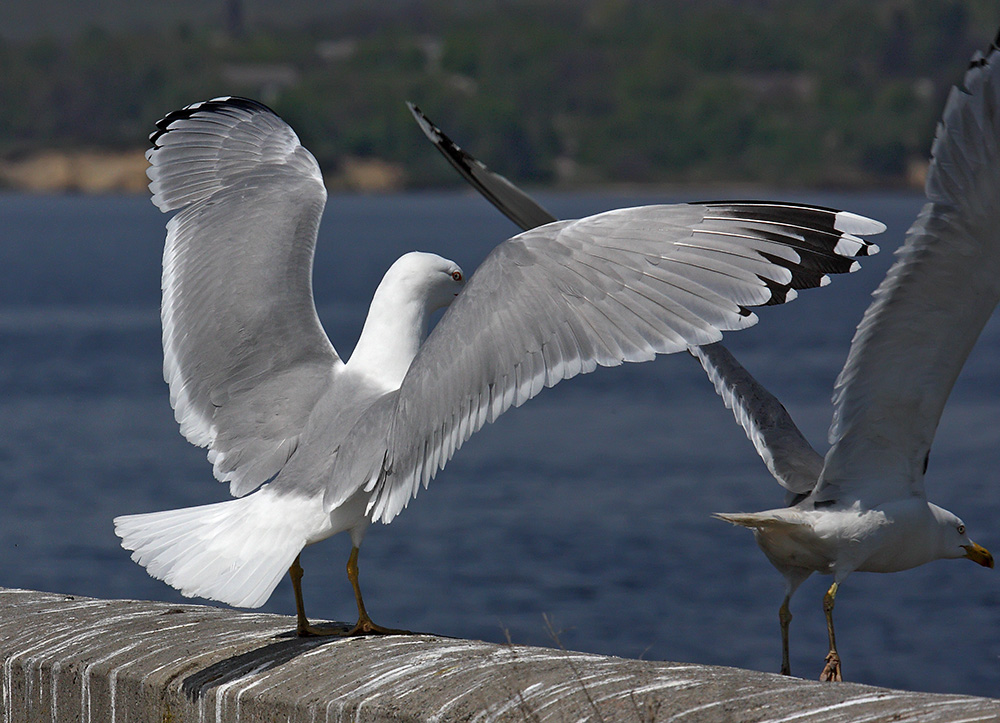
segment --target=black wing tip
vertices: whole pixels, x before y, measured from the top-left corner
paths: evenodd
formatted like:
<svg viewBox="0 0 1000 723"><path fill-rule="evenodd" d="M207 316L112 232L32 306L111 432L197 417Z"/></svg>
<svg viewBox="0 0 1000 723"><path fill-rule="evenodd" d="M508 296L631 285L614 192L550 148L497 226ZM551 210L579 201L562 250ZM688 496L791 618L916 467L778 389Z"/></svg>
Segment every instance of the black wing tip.
<svg viewBox="0 0 1000 723"><path fill-rule="evenodd" d="M879 222L839 209L807 204L774 201L738 200L700 202L695 204L707 209L706 216L725 223L736 222L737 234L788 247L796 252L793 258L757 250L769 263L789 271L788 279L779 281L762 274L757 276L769 291L769 298L760 305L782 305L796 298L798 290L821 287L831 283L830 275L855 272L861 267L856 258L871 256L879 252L878 246L859 237L882 232L886 227Z"/></svg>
<svg viewBox="0 0 1000 723"><path fill-rule="evenodd" d="M724 208L734 206L769 208L781 208L798 209L832 213L833 214L839 213L840 209L805 203L752 199L727 199L723 200L695 201L690 203L694 205L702 205L715 208Z"/></svg>
<svg viewBox="0 0 1000 723"><path fill-rule="evenodd" d="M405 101L411 113L425 135L438 149L460 172L464 169L471 170L475 166L486 168L483 164L466 152L445 133L415 104L410 101Z"/></svg>
<svg viewBox="0 0 1000 723"><path fill-rule="evenodd" d="M410 112L425 135L429 139L436 144L440 143L441 139L444 134L437 127L416 104L411 101L407 100L406 104Z"/></svg>
<svg viewBox="0 0 1000 723"><path fill-rule="evenodd" d="M880 251L877 245L860 237L879 234L885 231L886 226L881 222L844 210L814 205L771 201L726 201L703 202L695 204L710 210L708 214L732 221L744 221L754 226L745 230L764 239L794 248L802 257L803 265L819 268L816 262L821 262L823 272L842 273L857 270L850 262L855 258L875 255Z"/></svg>
<svg viewBox="0 0 1000 723"><path fill-rule="evenodd" d="M749 220L785 221L793 225L807 221L809 228L826 231L837 234L848 233L862 235L874 235L884 232L886 228L884 224L873 219L840 209L810 204L790 202L749 200L717 200L713 201L692 202L698 205Z"/></svg>
<svg viewBox="0 0 1000 723"><path fill-rule="evenodd" d="M972 70L985 67L989 65L995 53L1000 52L1000 28L998 30L986 51L976 51L970 61L968 66L968 70Z"/></svg>
<svg viewBox="0 0 1000 723"><path fill-rule="evenodd" d="M792 281L788 283L781 283L760 275L757 276L767 287L771 294L769 299L761 305L766 306L779 305L787 303L797 298L797 289L802 288L813 288L822 285L818 282L814 283L810 283L806 280L800 279L798 274L793 273Z"/></svg>
<svg viewBox="0 0 1000 723"><path fill-rule="evenodd" d="M158 147L157 140L170 131L170 126L177 121L189 119L198 113L208 113L221 112L227 109L236 109L245 111L266 113L277 115L272 109L260 102L249 98L238 96L221 96L205 101L196 102L167 114L155 124L156 130L149 135L149 141L153 144L154 148Z"/></svg>

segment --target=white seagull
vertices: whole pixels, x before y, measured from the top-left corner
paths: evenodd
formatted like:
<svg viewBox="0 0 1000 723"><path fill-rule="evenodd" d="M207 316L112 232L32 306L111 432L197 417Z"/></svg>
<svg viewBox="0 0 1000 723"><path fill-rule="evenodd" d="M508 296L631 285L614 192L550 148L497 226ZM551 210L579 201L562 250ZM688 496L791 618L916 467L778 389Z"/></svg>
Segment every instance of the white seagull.
<svg viewBox="0 0 1000 723"><path fill-rule="evenodd" d="M786 576L786 593L779 612L782 640L782 673L790 674L788 635L790 597L814 571L835 576L824 600L830 647L821 680L841 680L832 616L837 586L853 571L894 572L944 558L966 558L993 568L992 554L969 539L961 519L926 500L923 482L931 442L946 400L968 354L1000 298L1000 82L998 37L986 57L974 56L963 88L953 88L933 148L927 183L927 202L859 327L835 391L835 413L826 460L811 447L779 401L758 383L720 343L691 349L776 480L789 491L789 507L755 514L719 514L719 518L751 528L770 561ZM409 108L427 136L464 178L524 230L555 219L536 201L455 144L412 103Z"/></svg>
<svg viewBox="0 0 1000 723"><path fill-rule="evenodd" d="M849 213L791 204L724 202L631 208L546 225L499 244L467 282L458 264L429 253L407 253L392 265L375 292L360 339L347 363L339 359L316 314L311 283L314 250L326 193L318 164L289 126L264 105L246 99L220 98L186 107L161 119L147 155L154 204L163 211L179 211L167 224L162 283L164 371L182 435L207 449L215 473L237 499L198 507L118 517L114 528L136 562L183 593L250 608L262 605L288 569L295 591L298 634L393 632L374 624L365 609L358 581L357 551L372 520L390 522L478 428L565 378L627 361L642 361L720 339L722 331L746 328L757 321L747 307L785 302L800 288L824 285L830 274L858 267L851 258L877 250L858 236L884 231L883 224ZM353 541L347 568L358 606L358 622L352 629L331 631L309 625L302 600L299 554L304 547L346 530ZM428 315L446 305L448 309L428 337Z"/></svg>
<svg viewBox="0 0 1000 723"><path fill-rule="evenodd" d="M927 202L909 230L895 261L859 324L833 393L834 411L829 434L830 448L824 460L806 441L782 406L718 344L693 350L775 478L793 496L789 507L756 513L718 514L721 519L750 528L767 557L786 579L786 593L779 611L782 640L782 673L790 674L788 647L789 601L797 587L815 571L834 576L823 600L830 647L820 680L842 680L832 616L837 588L852 571L897 572L940 559L966 558L993 568L993 555L970 539L961 518L927 500L924 481L931 444L947 399L968 355L1000 298L1000 35L986 55L975 54L961 88L953 88L938 127L926 183Z"/></svg>

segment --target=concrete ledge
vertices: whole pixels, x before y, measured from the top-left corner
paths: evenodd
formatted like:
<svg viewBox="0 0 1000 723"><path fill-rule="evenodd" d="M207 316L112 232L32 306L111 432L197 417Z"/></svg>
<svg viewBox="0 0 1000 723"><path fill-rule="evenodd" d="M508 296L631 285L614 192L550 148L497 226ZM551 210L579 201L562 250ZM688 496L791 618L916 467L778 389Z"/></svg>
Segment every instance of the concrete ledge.
<svg viewBox="0 0 1000 723"><path fill-rule="evenodd" d="M294 626L293 618L190 605L95 599L0 588L0 659L2 663L2 719L5 723L81 721L87 722L274 721L304 722L337 721L664 721L817 722L900 721L994 721L1000 719L1000 700L896 691L850 684L827 684L738 669L622 659L539 648L500 645L422 635L356 639L298 639L287 635Z"/></svg>

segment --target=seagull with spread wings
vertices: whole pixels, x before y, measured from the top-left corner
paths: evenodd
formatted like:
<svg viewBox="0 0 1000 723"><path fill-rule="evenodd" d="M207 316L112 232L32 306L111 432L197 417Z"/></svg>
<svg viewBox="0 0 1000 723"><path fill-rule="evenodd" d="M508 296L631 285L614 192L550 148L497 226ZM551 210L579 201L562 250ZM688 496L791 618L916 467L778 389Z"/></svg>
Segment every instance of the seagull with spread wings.
<svg viewBox="0 0 1000 723"><path fill-rule="evenodd" d="M168 221L162 280L164 372L181 432L190 442L206 448L215 473L237 499L197 507L117 517L114 528L135 561L182 593L251 608L264 604L287 569L293 582L299 635L332 632L309 624L302 602L300 552L306 546L346 530L353 541L347 569L358 607L358 624L337 634L393 632L374 624L366 611L358 580L358 549L371 522L390 522L475 431L553 384L598 367L641 361L719 340L723 331L747 328L757 320L749 308L791 300L799 289L824 285L831 274L857 269L855 258L878 250L860 237L885 230L882 224L850 213L793 204L736 202L649 206L611 211L579 220L550 223L500 243L468 281L458 264L430 253L408 253L392 264L375 292L360 339L344 363L322 329L312 297L313 254L326 194L319 166L288 125L267 107L245 98L220 98L186 107L161 119L147 155L154 205L177 214ZM441 307L449 308L428 336L428 316Z"/></svg>
<svg viewBox="0 0 1000 723"><path fill-rule="evenodd" d="M824 459L808 444L781 404L748 374L725 349L715 345L693 350L777 481L794 496L789 507L756 513L718 514L719 518L751 529L766 556L786 578L786 592L779 614L782 636L782 673L790 674L788 647L789 600L799 585L815 571L834 576L823 601L830 647L820 680L842 680L832 615L838 587L852 571L896 572L941 559L966 558L992 569L995 560L987 550L970 540L964 524L955 514L928 501L924 483L930 449L946 400L976 340L1000 299L1000 34L987 53L974 55L962 86L951 90L932 148L926 186L927 201L858 326L844 366L835 384L833 420L829 432L830 448Z"/></svg>
<svg viewBox="0 0 1000 723"><path fill-rule="evenodd" d="M832 617L837 587L852 571L897 572L939 559L967 559L993 568L993 555L970 539L959 517L927 501L924 482L930 446L945 403L967 357L1000 296L1000 34L987 54L974 56L962 87L953 89L935 139L926 187L928 202L908 232L906 241L860 324L834 391L835 412L830 434L831 448L825 459L806 440L782 404L755 379L720 342L691 349L776 480L789 492L789 507L757 513L717 515L722 519L752 529L766 556L786 578L786 593L779 612L782 641L781 673L790 674L789 651L790 598L814 571L835 577L824 599L830 649L820 679L830 681L843 679ZM513 221L524 229L555 220L539 203L455 144L412 103L409 108L427 136L462 176Z"/></svg>

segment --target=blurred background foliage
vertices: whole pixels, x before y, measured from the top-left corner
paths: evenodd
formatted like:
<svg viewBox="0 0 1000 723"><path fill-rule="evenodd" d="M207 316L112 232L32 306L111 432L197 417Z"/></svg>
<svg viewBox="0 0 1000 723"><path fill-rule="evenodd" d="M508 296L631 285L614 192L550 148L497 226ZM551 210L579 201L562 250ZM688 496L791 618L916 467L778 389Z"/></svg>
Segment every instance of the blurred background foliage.
<svg viewBox="0 0 1000 723"><path fill-rule="evenodd" d="M249 95L270 104L288 121L331 176L352 162L375 160L396 170L400 186L457 184L459 180L421 136L403 103L412 99L460 143L517 182L572 187L607 184L734 183L824 186L902 185L917 182L948 90L959 79L971 53L993 39L1000 14L993 0L472 0L382 1L235 0L136 4L130 0L7 0L0 8L0 158L16 159L47 149L141 149L155 121L174 108L221 94Z"/></svg>

